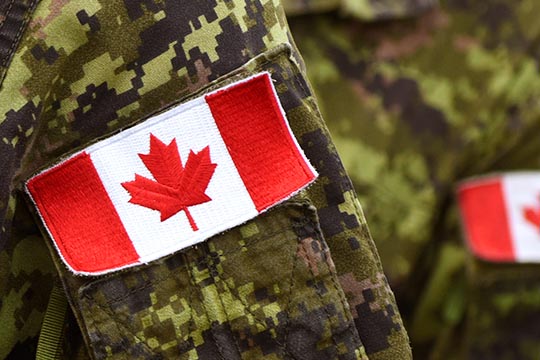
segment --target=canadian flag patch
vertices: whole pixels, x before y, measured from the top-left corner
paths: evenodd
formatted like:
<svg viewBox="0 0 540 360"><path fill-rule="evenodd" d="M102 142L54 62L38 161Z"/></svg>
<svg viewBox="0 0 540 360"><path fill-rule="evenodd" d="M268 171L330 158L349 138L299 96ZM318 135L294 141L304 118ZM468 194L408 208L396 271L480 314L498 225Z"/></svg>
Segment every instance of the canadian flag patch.
<svg viewBox="0 0 540 360"><path fill-rule="evenodd" d="M521 173L517 172L484 177L463 182L458 189L458 198L464 231L467 243L473 253L484 260L502 262L540 262L540 173L530 172Z"/></svg>
<svg viewBox="0 0 540 360"><path fill-rule="evenodd" d="M59 253L70 270L78 274L97 275L151 261L200 242L252 218L269 208L287 199L314 181L317 174L306 158L291 131L268 73L261 73L180 105L106 139L92 145L26 181L26 189Z"/></svg>

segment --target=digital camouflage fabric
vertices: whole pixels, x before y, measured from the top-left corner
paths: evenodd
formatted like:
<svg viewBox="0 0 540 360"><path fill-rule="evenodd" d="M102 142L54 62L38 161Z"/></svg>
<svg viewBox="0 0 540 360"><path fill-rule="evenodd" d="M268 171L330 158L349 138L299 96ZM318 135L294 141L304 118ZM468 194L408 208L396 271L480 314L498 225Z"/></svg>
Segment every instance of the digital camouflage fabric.
<svg viewBox="0 0 540 360"><path fill-rule="evenodd" d="M406 17L420 13L436 4L438 0L283 0L283 5L287 15L291 16L329 11L337 11L342 14L349 16L355 17L364 21L376 21Z"/></svg>
<svg viewBox="0 0 540 360"><path fill-rule="evenodd" d="M463 179L488 173L518 170L538 170L540 166L540 81L538 66L540 51L540 28L535 18L540 10L540 2L531 0L492 0L482 1L450 0L429 11L421 11L406 18L368 22L363 18L344 17L337 13L293 17L289 19L293 35L307 64L308 76L317 94L322 111L366 212L367 219L409 333L415 359L540 359L540 266L532 264L503 264L483 262L470 255L463 244L455 198L456 184Z"/></svg>
<svg viewBox="0 0 540 360"><path fill-rule="evenodd" d="M2 43L4 76L0 91L1 234L0 249L0 358L28 358L37 351L39 357L77 358L288 359L411 359L408 339L354 191L321 118L315 100L304 77L303 64L289 34L281 5L275 0L190 1L154 0L55 0L31 1L13 0L2 8L0 30L13 34ZM76 277L62 264L22 191L22 183L39 170L95 141L124 129L174 105L262 71L270 72L294 133L320 177L311 187L261 216L200 245L135 268L100 277ZM61 293L66 295L71 311L62 311Z"/></svg>

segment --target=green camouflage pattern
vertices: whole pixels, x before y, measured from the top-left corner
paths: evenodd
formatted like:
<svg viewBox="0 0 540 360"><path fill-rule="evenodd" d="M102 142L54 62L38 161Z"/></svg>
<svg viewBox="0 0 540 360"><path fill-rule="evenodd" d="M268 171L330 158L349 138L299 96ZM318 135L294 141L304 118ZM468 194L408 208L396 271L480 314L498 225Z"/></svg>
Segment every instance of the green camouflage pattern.
<svg viewBox="0 0 540 360"><path fill-rule="evenodd" d="M4 358L15 344L19 345L12 353L12 357L16 359L30 358L36 349L35 336L39 333L43 317L53 284L55 271L47 248L41 236L37 235L38 231L27 209L19 207L13 218L12 237L18 240L5 242L0 255L0 358Z"/></svg>
<svg viewBox="0 0 540 360"><path fill-rule="evenodd" d="M2 82L11 59L16 49L18 41L19 41L25 29L31 14L37 3L37 0L8 0L0 2L0 83Z"/></svg>
<svg viewBox="0 0 540 360"><path fill-rule="evenodd" d="M412 342L413 353L417 359L540 359L540 266L532 264L502 264L483 262L473 257L463 244L455 196L456 183L467 178L489 173L517 170L538 170L540 166L540 78L538 69L540 28L534 18L540 12L540 3L533 0L491 0L485 1L447 0L440 7L412 18L370 23L332 13L289 18L292 32L307 64L308 76L318 97L321 109L363 206L386 273L394 290Z"/></svg>
<svg viewBox="0 0 540 360"><path fill-rule="evenodd" d="M423 12L437 4L438 0L283 0L282 2L285 10L288 15L299 15L311 13L319 13L327 11L338 11L343 14L348 16L355 17L363 21L377 21L400 18L410 17Z"/></svg>
<svg viewBox="0 0 540 360"><path fill-rule="evenodd" d="M329 359L367 359L359 342L344 295L339 285L327 247L320 235L314 208L304 205L291 203L270 211L259 219L170 258L155 263L142 271L125 272L118 276L85 284L79 292L83 317L96 358L113 357L121 353L131 358L153 358L158 354L170 359L260 359L264 358Z"/></svg>
<svg viewBox="0 0 540 360"><path fill-rule="evenodd" d="M325 126L304 75L304 64L293 44L281 6L276 0L182 2L161 0L42 0L36 7L12 57L0 90L0 163L9 165L0 181L0 212L2 224L0 243L0 323L14 324L0 343L0 358L34 350L55 276L60 276L71 308L64 331L61 355L65 358L119 358L256 359L260 358L335 359L411 359L408 339L357 198ZM71 153L179 103L261 71L270 71L295 136L321 176L311 187L287 203L250 222L200 245L143 266L99 277L76 277L64 267L36 218L30 215L32 206L22 196L22 183L42 168L47 167ZM30 238L22 259L38 257L43 261L27 261L24 276L17 266L17 248Z"/></svg>

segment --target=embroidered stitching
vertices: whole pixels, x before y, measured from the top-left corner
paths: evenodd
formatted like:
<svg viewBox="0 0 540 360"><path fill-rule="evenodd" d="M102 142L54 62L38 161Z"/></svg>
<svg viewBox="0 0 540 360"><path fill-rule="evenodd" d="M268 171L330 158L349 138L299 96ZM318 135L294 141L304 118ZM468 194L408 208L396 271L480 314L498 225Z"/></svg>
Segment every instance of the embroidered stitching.
<svg viewBox="0 0 540 360"><path fill-rule="evenodd" d="M0 31L2 30L6 22L9 17L9 15L12 9L13 5L15 1L16 0L11 0L9 5L6 11L5 17L4 21L0 24ZM2 63L2 67L4 64L5 63Z"/></svg>
<svg viewBox="0 0 540 360"><path fill-rule="evenodd" d="M198 227L189 211L189 207L213 200L205 193L217 165L211 162L209 145L196 154L191 150L184 167L174 138L167 146L151 133L150 138L150 153L138 155L146 167L152 174L155 181L136 174L134 181L125 182L121 184L131 195L130 203L160 211L162 222L179 212L184 210L193 231L197 231Z"/></svg>
<svg viewBox="0 0 540 360"><path fill-rule="evenodd" d="M1 67L5 67L12 56L15 50L15 48L19 41L29 17L30 17L31 10L35 7L37 0L32 0L25 12L24 18L22 20L18 30L15 37L12 41L11 45L6 55L2 61ZM6 18L0 27L0 32L8 18L10 12L14 4L15 0L11 0L8 10L6 12ZM0 69L0 86L1 86L6 73L6 69Z"/></svg>

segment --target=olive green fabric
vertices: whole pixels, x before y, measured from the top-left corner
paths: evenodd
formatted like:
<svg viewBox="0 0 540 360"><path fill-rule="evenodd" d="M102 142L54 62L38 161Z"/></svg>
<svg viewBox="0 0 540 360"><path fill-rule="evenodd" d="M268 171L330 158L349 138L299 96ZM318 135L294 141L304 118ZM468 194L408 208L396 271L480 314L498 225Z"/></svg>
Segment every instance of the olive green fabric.
<svg viewBox="0 0 540 360"><path fill-rule="evenodd" d="M37 0L8 0L0 2L0 83L2 82L18 43L25 29L31 14L37 4Z"/></svg>
<svg viewBox="0 0 540 360"><path fill-rule="evenodd" d="M60 277L71 309L65 321L61 357L73 359L80 358L294 359L410 359L408 338L353 188L320 116L316 102L305 79L303 62L291 39L280 3L272 0L182 2L162 0L43 0L37 4L17 45L0 89L0 163L6 164L0 183L1 240L0 245L0 357L22 358L34 352L54 279ZM22 191L22 183L38 171L87 146L177 104L261 71L269 71L294 133L320 177L313 185L286 203L249 222L203 244L136 268L98 277L76 277L64 266Z"/></svg>
<svg viewBox="0 0 540 360"><path fill-rule="evenodd" d="M51 292L50 297L41 327L36 353L36 360L42 360L61 359L63 342L64 328L69 305L63 288L61 284L58 282L54 284Z"/></svg>
<svg viewBox="0 0 540 360"><path fill-rule="evenodd" d="M168 358L235 359L245 358L256 359L265 357L307 359L348 359L365 358L353 326L344 295L339 286L326 245L320 235L314 209L304 205L291 203L270 211L259 219L164 261L158 261L142 271L125 272L119 276L87 283L80 289L81 312L94 352L98 358L122 353L131 358L150 358L158 353Z"/></svg>
<svg viewBox="0 0 540 360"><path fill-rule="evenodd" d="M540 265L486 263L474 258L463 244L455 195L456 183L470 177L495 172L518 170L538 170L540 166L540 101L540 75L538 70L540 31L536 17L540 10L540 3L532 0L499 0L477 1L451 0L442 2L440 7L408 19L374 22L365 22L335 13L294 17L289 19L293 34L307 64L308 76L317 94L322 111L364 208L368 222L411 338L415 359L540 359Z"/></svg>
<svg viewBox="0 0 540 360"><path fill-rule="evenodd" d="M287 15L303 15L313 13L320 13L333 10L338 11L344 15L354 17L363 21L378 21L399 18L409 17L421 13L437 4L438 0L283 0L282 2Z"/></svg>

